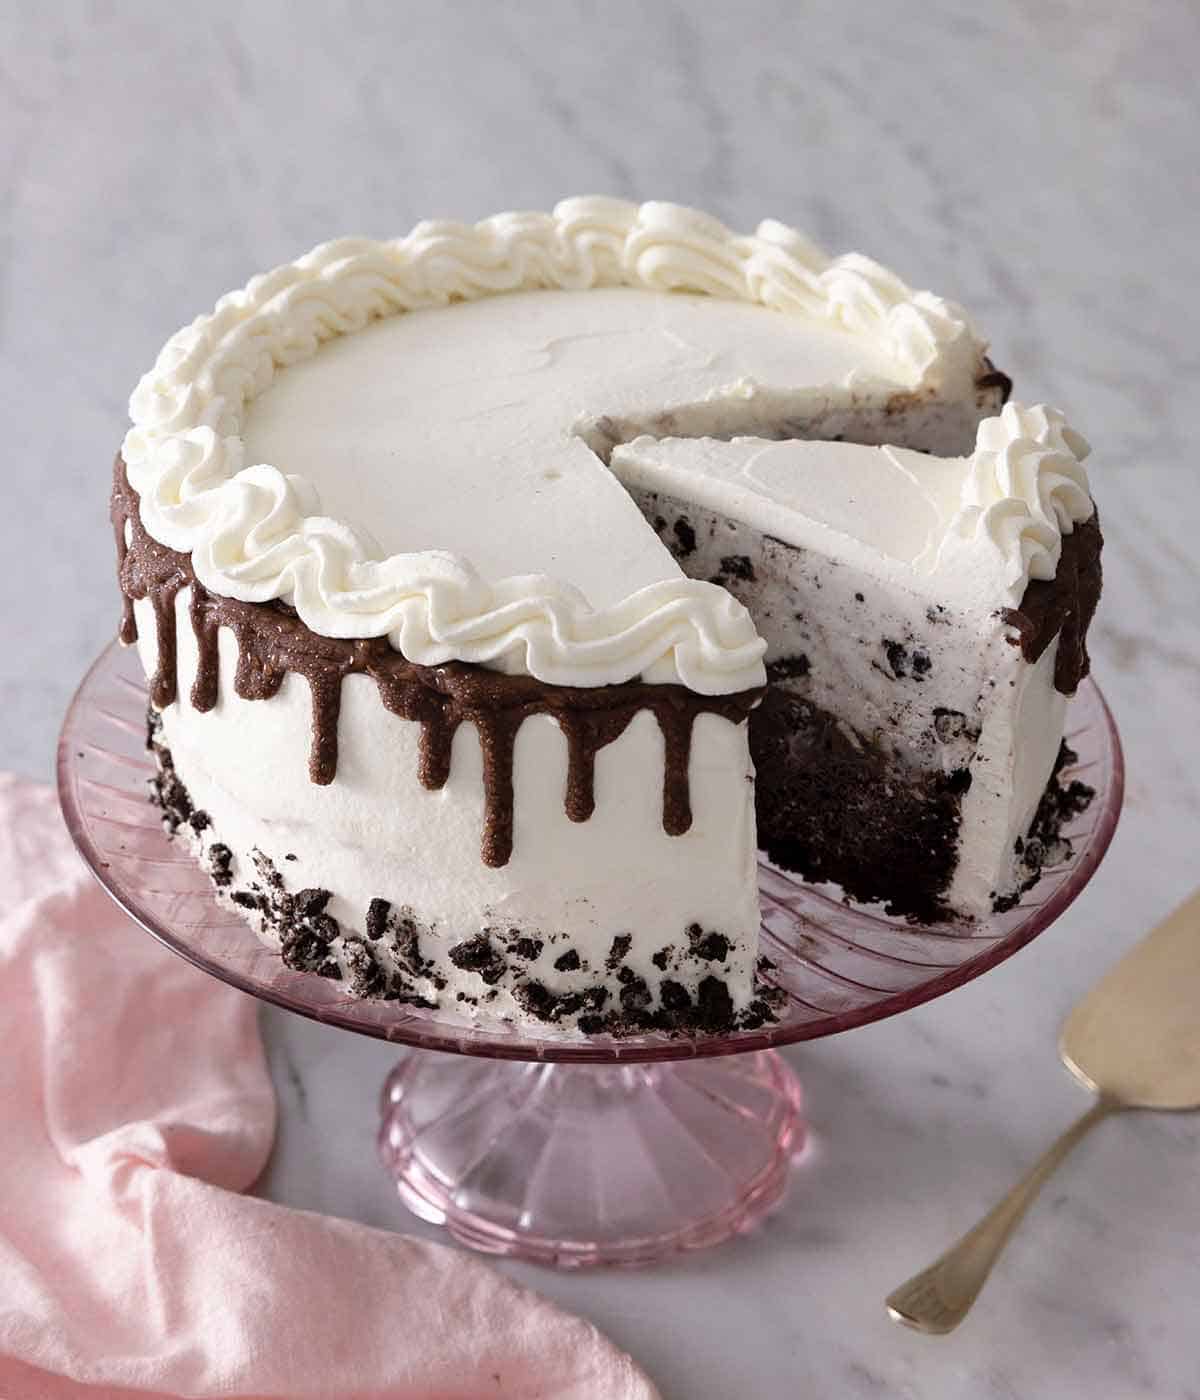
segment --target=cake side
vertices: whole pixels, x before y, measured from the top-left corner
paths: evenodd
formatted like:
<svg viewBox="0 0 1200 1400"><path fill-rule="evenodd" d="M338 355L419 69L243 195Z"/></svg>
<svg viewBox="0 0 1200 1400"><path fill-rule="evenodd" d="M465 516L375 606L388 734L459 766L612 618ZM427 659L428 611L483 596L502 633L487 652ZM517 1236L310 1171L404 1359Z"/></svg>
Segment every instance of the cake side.
<svg viewBox="0 0 1200 1400"><path fill-rule="evenodd" d="M163 771L159 792L170 825L189 840L223 892L290 966L339 978L352 995L375 995L595 1032L624 1033L636 1029L713 1030L760 1023L768 1010L753 986L758 922L752 789L745 720L759 693L713 699L667 685L569 689L456 663L428 670L409 664L382 641L350 642L319 638L281 607L217 598L195 582L187 559L146 536L118 461L113 492L128 640L136 640L151 686L155 751Z"/></svg>

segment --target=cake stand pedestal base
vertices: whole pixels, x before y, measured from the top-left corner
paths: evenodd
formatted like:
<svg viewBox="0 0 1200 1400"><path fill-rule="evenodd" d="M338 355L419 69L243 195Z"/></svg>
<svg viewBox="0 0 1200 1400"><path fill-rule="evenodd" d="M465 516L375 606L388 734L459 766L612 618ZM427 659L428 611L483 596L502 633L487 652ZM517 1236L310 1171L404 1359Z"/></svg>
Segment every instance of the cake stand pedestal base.
<svg viewBox="0 0 1200 1400"><path fill-rule="evenodd" d="M401 1060L384 1085L379 1150L405 1204L422 1219L444 1226L457 1240L475 1249L566 1268L648 1265L678 1251L706 1247L752 1227L782 1196L791 1162L805 1141L799 1081L776 1051L667 1063L612 1065L517 1062L414 1051Z"/></svg>

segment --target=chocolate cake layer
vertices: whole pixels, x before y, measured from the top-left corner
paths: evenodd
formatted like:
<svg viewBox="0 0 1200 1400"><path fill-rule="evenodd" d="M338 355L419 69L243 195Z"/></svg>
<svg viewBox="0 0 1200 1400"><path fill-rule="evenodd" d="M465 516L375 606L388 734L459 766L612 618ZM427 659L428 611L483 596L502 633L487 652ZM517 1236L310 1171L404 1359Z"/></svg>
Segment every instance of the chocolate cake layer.
<svg viewBox="0 0 1200 1400"><path fill-rule="evenodd" d="M860 737L849 735L839 718L778 687L769 691L750 723L751 752L756 766L756 802L760 847L772 863L812 881L837 883L847 895L862 902L883 904L888 912L924 923L955 918L943 900L957 860L962 795L972 779L966 767L941 775L909 768ZM1095 791L1079 780L1063 781L1062 773L1076 758L1064 743L1028 835L1018 839L1016 850L1027 873L1017 891L994 898L997 913L1012 907L1041 874L1043 866L1068 860L1072 851L1061 830L1088 806Z"/></svg>
<svg viewBox="0 0 1200 1400"><path fill-rule="evenodd" d="M961 795L971 776L966 768L944 775L909 768L867 740L851 735L837 716L782 688L772 688L750 722L751 751L756 770L756 806L760 847L774 864L814 882L834 882L856 900L885 903L889 911L930 922L951 916L942 901L957 861Z"/></svg>

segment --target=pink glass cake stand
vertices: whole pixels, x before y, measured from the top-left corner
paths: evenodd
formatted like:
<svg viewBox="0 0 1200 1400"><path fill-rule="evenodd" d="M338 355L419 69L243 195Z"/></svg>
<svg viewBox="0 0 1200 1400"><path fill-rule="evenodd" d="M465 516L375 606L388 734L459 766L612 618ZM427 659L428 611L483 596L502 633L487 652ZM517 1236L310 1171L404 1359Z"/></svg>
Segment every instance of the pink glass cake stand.
<svg viewBox="0 0 1200 1400"><path fill-rule="evenodd" d="M57 779L65 820L84 859L113 899L153 936L203 970L255 996L313 1019L408 1047L384 1086L379 1148L408 1208L474 1248L565 1267L649 1263L675 1251L711 1245L751 1226L779 1199L805 1136L799 1083L776 1048L861 1026L927 1002L993 968L1051 925L1087 884L1111 840L1122 801L1123 771L1118 735L1098 688L1086 682L1070 706L1067 739L1079 758L1072 771L1097 789L1089 809L1068 828L1072 858L1048 870L1014 910L973 926L916 927L760 864L762 951L773 965L766 976L784 995L778 1021L753 1031L686 1039L660 1034L579 1040L509 1025L482 1027L452 1013L349 998L339 983L289 971L217 894L182 843L167 838L146 786L155 766L145 744L146 687L136 654L113 645L102 654L83 681L63 722Z"/></svg>

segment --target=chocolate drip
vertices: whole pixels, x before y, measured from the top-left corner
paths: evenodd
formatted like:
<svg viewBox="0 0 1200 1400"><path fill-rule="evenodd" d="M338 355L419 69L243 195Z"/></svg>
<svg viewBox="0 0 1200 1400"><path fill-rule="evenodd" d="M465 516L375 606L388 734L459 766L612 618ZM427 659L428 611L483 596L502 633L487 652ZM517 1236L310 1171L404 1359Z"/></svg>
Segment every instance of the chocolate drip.
<svg viewBox="0 0 1200 1400"><path fill-rule="evenodd" d="M481 853L483 862L490 867L501 867L507 864L512 852L514 799L513 784L513 754L517 730L525 716L522 710L475 711L470 717L477 727L481 749L485 806L484 834Z"/></svg>
<svg viewBox="0 0 1200 1400"><path fill-rule="evenodd" d="M568 767L565 796L565 809L569 820L579 823L589 819L595 808L594 778L596 750L581 736L571 732L580 728L572 721L568 724L560 720L560 725L568 737Z"/></svg>
<svg viewBox="0 0 1200 1400"><path fill-rule="evenodd" d="M449 777L453 739L463 715L453 711L445 698L426 688L414 686L402 676L391 674L386 669L378 668L373 671L384 707L403 718L420 724L418 779L426 789L437 790L444 786Z"/></svg>
<svg viewBox="0 0 1200 1400"><path fill-rule="evenodd" d="M663 798L663 822L665 831L671 835L682 835L690 829L692 822L690 799L689 767L694 708L658 707L657 716L664 738L666 754L664 769Z"/></svg>
<svg viewBox="0 0 1200 1400"><path fill-rule="evenodd" d="M182 580L173 577L166 585L153 591L151 595L155 621L157 652L157 668L150 684L150 693L153 704L160 709L172 702L177 695L177 637L175 613L175 600L183 584Z"/></svg>
<svg viewBox="0 0 1200 1400"><path fill-rule="evenodd" d="M111 517L117 543L118 577L123 598L119 637L126 645L137 640L138 632L132 605L133 600L150 597L155 620L157 651L156 671L149 684L152 702L160 709L174 701L177 691L177 652L174 608L177 594L191 579L190 561L154 541L142 529L138 518L130 519L123 492L130 490L122 474L115 482L111 502ZM126 522L130 525L130 540L126 539Z"/></svg>
<svg viewBox="0 0 1200 1400"><path fill-rule="evenodd" d="M993 388L999 388L1001 392L1001 404L1007 403L1011 395L1013 384L1011 377L996 367L988 357L984 355L983 362L983 370L976 378L975 383L977 390L982 391Z"/></svg>
<svg viewBox="0 0 1200 1400"><path fill-rule="evenodd" d="M1017 630L1013 643L1021 647L1024 658L1033 665L1057 635L1059 640L1054 679L1056 690L1071 695L1091 667L1086 644L1087 631L1099 599L1102 583L1101 552L1103 540L1096 512L1087 521L1075 525L1071 534L1063 536L1061 553L1054 580L1030 580L1018 609L1004 609L1003 619Z"/></svg>
<svg viewBox="0 0 1200 1400"><path fill-rule="evenodd" d="M428 789L437 790L444 786L449 777L453 741L461 716L447 714L446 707L439 707L435 714L423 720L420 739L418 776L422 785Z"/></svg>
<svg viewBox="0 0 1200 1400"><path fill-rule="evenodd" d="M110 513L116 542L117 568L121 599L121 615L118 632L119 639L123 645L132 645L137 639L137 629L133 606L133 598L126 585L126 561L128 552L126 538L126 516L123 509L118 508L118 485L114 484L110 506Z"/></svg>
<svg viewBox="0 0 1200 1400"><path fill-rule="evenodd" d="M112 515L118 543L118 571L123 600L121 640L136 640L132 601L150 598L155 613L160 662L151 686L153 703L160 710L177 698L175 600L181 588L191 587L190 619L200 656L190 702L202 712L215 706L219 690L219 630L232 630L238 647L233 690L245 700L275 696L289 671L303 676L311 690L313 722L309 766L312 782L328 785L336 774L342 680L352 673L371 677L387 710L421 725L418 777L424 788L440 789L449 777L454 733L464 720L476 725L482 753L485 811L481 859L490 866L503 866L511 856L513 837L513 757L516 735L526 717L551 714L563 730L569 748L565 808L572 821L584 821L593 813L595 753L621 736L637 712L652 710L664 734L663 828L671 835L687 832L692 822L688 776L692 723L698 713L716 713L734 723L742 723L761 697L760 689L729 696L705 697L679 686L636 682L591 688L552 686L527 676L511 676L458 662L427 668L405 660L384 638L353 641L320 637L309 630L291 607L281 602L247 603L208 592L195 578L190 558L154 542L141 525L137 493L129 486L120 456L115 463Z"/></svg>
<svg viewBox="0 0 1200 1400"><path fill-rule="evenodd" d="M336 774L338 751L338 731L343 673L339 671L315 671L307 676L312 696L313 712L312 735L309 763L310 778L316 785L330 785Z"/></svg>
<svg viewBox="0 0 1200 1400"><path fill-rule="evenodd" d="M574 712L559 714L558 722L568 741L568 766L565 796L565 811L570 820L578 823L589 819L595 808L594 776L595 757L601 748L614 741L624 732L633 717L634 710L626 709L582 716Z"/></svg>
<svg viewBox="0 0 1200 1400"><path fill-rule="evenodd" d="M217 703L219 670L218 651L219 624L214 612L206 606L210 595L198 581L193 581L190 608L190 617L198 649L197 671L190 696L193 707L202 712L210 711Z"/></svg>

